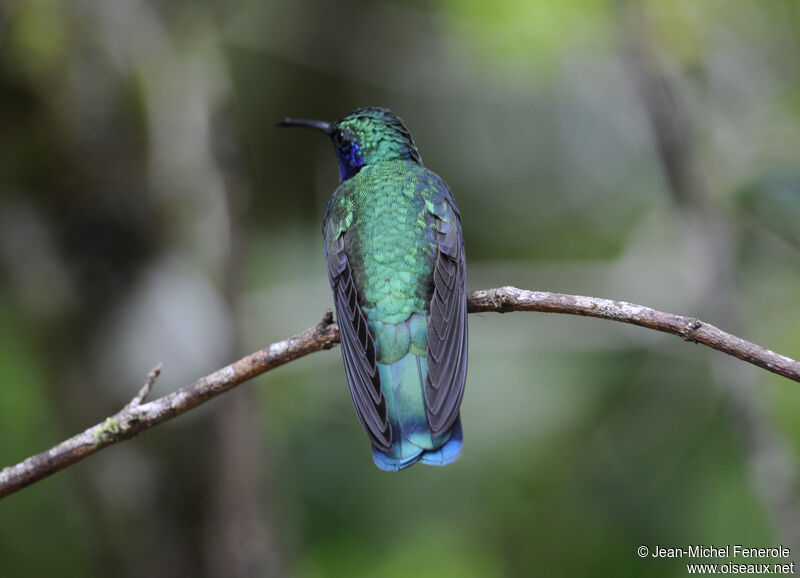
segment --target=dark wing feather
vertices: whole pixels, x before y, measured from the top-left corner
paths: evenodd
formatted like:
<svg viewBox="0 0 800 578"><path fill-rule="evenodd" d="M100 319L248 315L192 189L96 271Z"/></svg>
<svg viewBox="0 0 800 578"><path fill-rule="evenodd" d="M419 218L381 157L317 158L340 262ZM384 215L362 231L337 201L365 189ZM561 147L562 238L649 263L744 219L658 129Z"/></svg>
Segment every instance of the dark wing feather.
<svg viewBox="0 0 800 578"><path fill-rule="evenodd" d="M334 302L346 374L351 396L359 419L365 431L374 445L379 449L387 451L391 448L392 435L387 413L386 401L381 389L380 375L377 367L374 341L368 330L367 323L358 303L358 296L356 287L344 248L345 232L332 241L326 242L325 250L329 279L333 290Z"/></svg>
<svg viewBox="0 0 800 578"><path fill-rule="evenodd" d="M458 416L466 379L468 339L465 282L466 267L459 216L445 187L446 196L433 206L433 211L438 249L433 274L433 289L427 330L428 342L427 358L428 374L425 389L428 423L433 437L440 435L450 428Z"/></svg>

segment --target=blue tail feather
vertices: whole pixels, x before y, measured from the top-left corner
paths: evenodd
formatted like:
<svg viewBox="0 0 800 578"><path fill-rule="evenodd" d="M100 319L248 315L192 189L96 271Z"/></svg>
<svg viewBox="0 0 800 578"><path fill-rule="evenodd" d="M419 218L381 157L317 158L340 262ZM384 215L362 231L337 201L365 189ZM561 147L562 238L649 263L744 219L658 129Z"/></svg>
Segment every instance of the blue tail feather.
<svg viewBox="0 0 800 578"><path fill-rule="evenodd" d="M402 458L395 458L373 447L372 452L374 462L379 469L386 471L400 471L418 462L426 465L439 466L444 466L454 462L460 457L463 444L463 434L459 417L454 425L450 439L437 449L425 450L420 448Z"/></svg>
<svg viewBox="0 0 800 578"><path fill-rule="evenodd" d="M380 469L386 471L399 471L412 465L418 461L424 450L420 449L416 452L403 458L394 458L379 450L373 446L372 449L373 459L376 466Z"/></svg>
<svg viewBox="0 0 800 578"><path fill-rule="evenodd" d="M373 458L377 467L386 471L399 471L408 467L419 461L424 464L442 466L453 462L460 456L463 443L463 436L459 417L450 430L435 438L431 437L427 419L424 392L424 385L427 375L427 365L422 357L409 353L401 359L391 364L378 364L383 392L386 398L388 414L393 435L392 448L387 452L383 452L373 447Z"/></svg>
<svg viewBox="0 0 800 578"><path fill-rule="evenodd" d="M460 415L454 424L450 439L443 445L435 450L428 450L422 453L419 458L420 462L427 465L444 466L454 462L460 457L463 444L463 434L461 424Z"/></svg>

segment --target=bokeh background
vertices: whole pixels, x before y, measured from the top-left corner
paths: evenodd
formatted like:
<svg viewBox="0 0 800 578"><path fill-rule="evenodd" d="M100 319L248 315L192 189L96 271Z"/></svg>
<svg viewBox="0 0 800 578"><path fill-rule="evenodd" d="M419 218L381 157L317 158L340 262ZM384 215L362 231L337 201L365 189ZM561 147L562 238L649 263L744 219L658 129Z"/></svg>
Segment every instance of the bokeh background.
<svg viewBox="0 0 800 578"><path fill-rule="evenodd" d="M387 106L407 121L426 163L450 183L462 212L471 290L506 285L623 299L703 319L793 357L800 356L800 8L796 0L613 1L217 0L5 0L0 3L0 466L10 465L102 420L130 400L156 362L165 365L154 396L178 388L238 357L309 327L331 306L320 241L321 213L339 178L330 144L320 134L274 128L285 115L332 120L359 106ZM460 461L444 469L417 467L396 476L377 471L351 406L338 348L293 362L201 407L0 501L0 573L4 576L629 576L685 576L684 561L639 559L638 545L788 545L800 551L797 467L800 456L800 386L674 337L609 322L542 314L470 315L470 369L463 409L466 448Z"/></svg>

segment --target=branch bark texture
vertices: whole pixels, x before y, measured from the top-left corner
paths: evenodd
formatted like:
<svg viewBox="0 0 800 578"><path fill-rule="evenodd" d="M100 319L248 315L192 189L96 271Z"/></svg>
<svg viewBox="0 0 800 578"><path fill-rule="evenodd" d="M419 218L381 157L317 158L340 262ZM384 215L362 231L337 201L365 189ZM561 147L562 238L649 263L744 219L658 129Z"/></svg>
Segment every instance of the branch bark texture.
<svg viewBox="0 0 800 578"><path fill-rule="evenodd" d="M334 347L339 341L338 329L329 310L320 322L306 331L251 354L210 374L179 390L149 402L144 401L159 374L160 366L151 371L144 386L125 407L102 422L40 454L30 457L16 465L4 468L0 473L0 498L7 496L84 458L112 444L134 437L146 429L173 418L248 380L277 367L314 352ZM596 317L635 325L676 335L685 340L705 345L800 383L800 362L739 338L695 318L680 316L625 302L592 297L524 290L508 286L495 289L475 291L467 297L469 313L493 312L534 311Z"/></svg>
<svg viewBox="0 0 800 578"><path fill-rule="evenodd" d="M721 330L696 318L677 315L626 302L593 297L524 290L513 287L476 291L470 295L468 306L470 313L485 312L533 311L576 315L601 318L635 325L675 335L692 342L702 344L792 380L800 382L800 362L767 349Z"/></svg>

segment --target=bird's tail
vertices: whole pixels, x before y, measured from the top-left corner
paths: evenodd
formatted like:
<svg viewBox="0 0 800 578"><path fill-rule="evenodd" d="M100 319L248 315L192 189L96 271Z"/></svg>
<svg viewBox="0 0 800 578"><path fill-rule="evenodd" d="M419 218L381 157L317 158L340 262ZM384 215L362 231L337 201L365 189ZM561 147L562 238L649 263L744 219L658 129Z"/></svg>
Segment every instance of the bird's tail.
<svg viewBox="0 0 800 578"><path fill-rule="evenodd" d="M407 468L418 461L424 464L442 466L453 462L460 456L463 442L463 436L459 417L448 431L439 436L432 437L428 425L424 394L424 386L427 375L427 362L425 357L410 353L392 364L378 364L383 392L386 398L389 418L393 435L392 448L386 453L373 447L373 458L376 465L382 470L397 471Z"/></svg>

